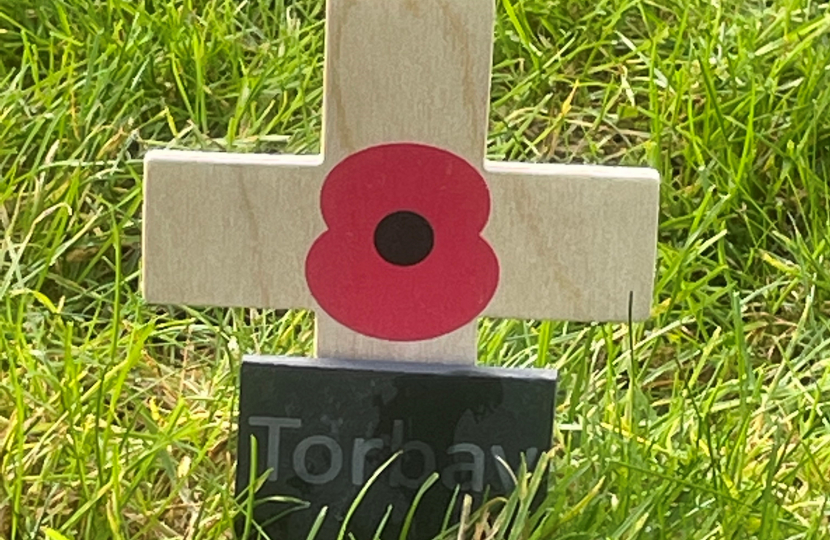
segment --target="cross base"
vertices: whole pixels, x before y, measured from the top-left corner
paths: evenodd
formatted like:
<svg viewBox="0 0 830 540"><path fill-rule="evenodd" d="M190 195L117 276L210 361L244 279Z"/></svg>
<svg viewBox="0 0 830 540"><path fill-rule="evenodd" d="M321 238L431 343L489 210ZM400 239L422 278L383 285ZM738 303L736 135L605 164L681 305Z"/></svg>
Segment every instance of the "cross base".
<svg viewBox="0 0 830 540"><path fill-rule="evenodd" d="M252 517L272 539L304 540L323 506L328 508L318 539L336 538L357 495L380 467L389 464L376 478L345 527L358 538L372 538L391 504L392 508L380 539L397 538L417 492L434 471L438 476L418 504L408 538L414 540L431 539L440 529L457 487L454 518L464 494L471 494L476 506L487 497L509 493L514 487L511 475L501 463L508 463L512 471L517 471L523 454L531 467L551 445L557 379L555 371L376 361L313 360L272 357L245 357L241 372L237 493L244 494L249 482L254 457L256 477L266 477L255 499L286 495L311 503L304 507L284 502L258 502ZM252 440L256 440L256 453L252 455ZM276 517L294 507L295 511ZM245 529L241 518L238 529Z"/></svg>

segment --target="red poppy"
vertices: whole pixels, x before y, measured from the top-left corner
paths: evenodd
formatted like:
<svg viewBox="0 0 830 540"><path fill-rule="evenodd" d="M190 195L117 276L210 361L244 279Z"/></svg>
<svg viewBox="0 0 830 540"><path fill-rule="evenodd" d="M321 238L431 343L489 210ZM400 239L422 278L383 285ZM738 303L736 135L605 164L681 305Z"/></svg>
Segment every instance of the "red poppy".
<svg viewBox="0 0 830 540"><path fill-rule="evenodd" d="M313 296L325 312L345 326L364 335L394 341L416 341L444 335L474 320L484 309L495 293L499 276L498 260L491 247L480 235L489 217L490 199L486 182L476 168L452 153L430 146L406 143L375 146L348 156L331 170L324 182L321 194L321 210L328 229L313 244L306 261L306 278Z"/></svg>

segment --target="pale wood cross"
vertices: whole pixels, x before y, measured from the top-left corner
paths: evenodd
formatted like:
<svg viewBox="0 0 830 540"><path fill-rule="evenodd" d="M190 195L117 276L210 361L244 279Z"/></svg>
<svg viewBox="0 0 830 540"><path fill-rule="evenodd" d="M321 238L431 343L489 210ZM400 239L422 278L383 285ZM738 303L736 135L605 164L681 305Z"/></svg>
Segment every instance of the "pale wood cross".
<svg viewBox="0 0 830 540"><path fill-rule="evenodd" d="M482 236L498 256L499 284L479 316L588 321L627 321L630 311L636 321L649 316L654 274L659 193L659 173L649 168L491 162L485 159L494 18L494 0L329 0L327 5L322 151L319 156L237 154L162 150L149 152L145 164L145 185L143 286L146 299L152 303L272 308L306 308L316 310L316 355L320 357L432 361L470 363L476 360L476 318L445 335L413 341L378 339L346 327L321 308L306 280L306 265L310 247L328 227L321 214L321 189L328 174L346 158L362 150L390 143L416 143L438 148L464 159L487 181L491 208ZM345 203L363 212L360 199Z"/></svg>

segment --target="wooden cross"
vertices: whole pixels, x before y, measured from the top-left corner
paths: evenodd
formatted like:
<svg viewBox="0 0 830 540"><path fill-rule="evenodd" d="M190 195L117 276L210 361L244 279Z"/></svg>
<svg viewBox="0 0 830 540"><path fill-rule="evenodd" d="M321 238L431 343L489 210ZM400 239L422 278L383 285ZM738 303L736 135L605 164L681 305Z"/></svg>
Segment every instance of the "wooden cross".
<svg viewBox="0 0 830 540"><path fill-rule="evenodd" d="M485 159L494 17L494 0L329 0L327 5L322 155L260 155L159 150L148 153L145 165L144 262L143 284L146 298L152 303L274 308L306 308L316 310L316 355L320 357L433 361L471 363L476 359L476 316L595 321L643 320L649 315L654 273L660 177L654 169L598 166L491 162ZM472 228L467 240L478 246L478 259L448 243L453 231ZM454 313L456 289L469 305L459 319ZM445 266L424 277L432 260L443 257ZM351 229L332 233L332 222L343 219ZM427 215L440 205L442 214ZM446 262L457 252L457 262Z"/></svg>

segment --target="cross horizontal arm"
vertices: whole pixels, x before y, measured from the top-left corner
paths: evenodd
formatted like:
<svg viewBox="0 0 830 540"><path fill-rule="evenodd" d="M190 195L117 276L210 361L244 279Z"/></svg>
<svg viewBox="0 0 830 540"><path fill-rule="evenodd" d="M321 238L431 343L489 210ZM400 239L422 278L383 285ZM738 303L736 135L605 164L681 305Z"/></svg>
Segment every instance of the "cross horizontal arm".
<svg viewBox="0 0 830 540"><path fill-rule="evenodd" d="M485 169L492 196L491 220L483 233L499 255L501 274L499 287L485 314L489 316L582 321L627 321L629 313L629 295L633 294L633 320L648 318L652 299L659 200L659 177L656 170L646 168L579 165L533 164L487 162Z"/></svg>
<svg viewBox="0 0 830 540"><path fill-rule="evenodd" d="M143 286L146 299L151 303L274 308L311 307L315 305L305 280L304 265L308 247L326 228L319 211L319 193L325 175L319 156L281 156L175 151L152 151L145 159L143 258Z"/></svg>

